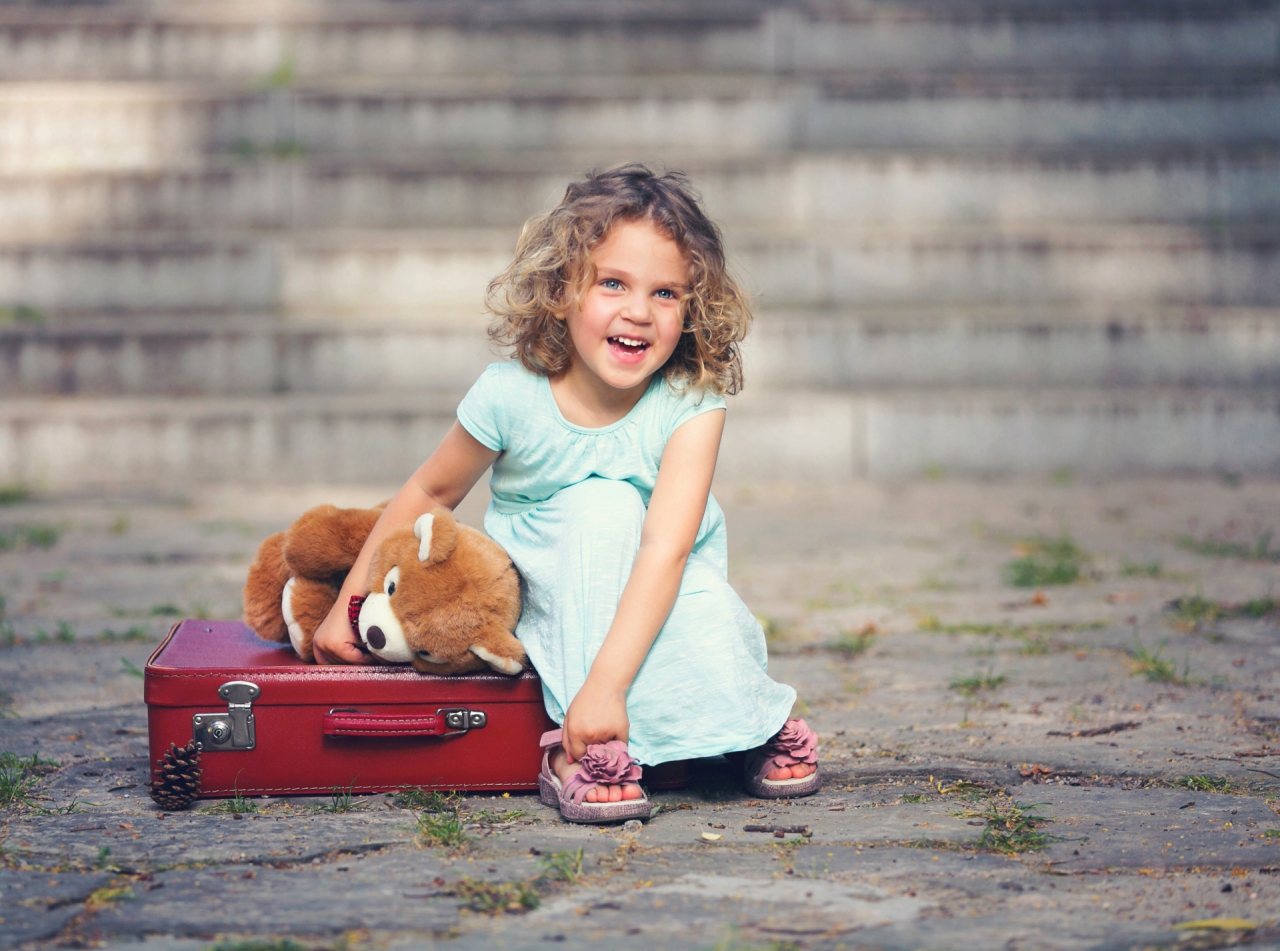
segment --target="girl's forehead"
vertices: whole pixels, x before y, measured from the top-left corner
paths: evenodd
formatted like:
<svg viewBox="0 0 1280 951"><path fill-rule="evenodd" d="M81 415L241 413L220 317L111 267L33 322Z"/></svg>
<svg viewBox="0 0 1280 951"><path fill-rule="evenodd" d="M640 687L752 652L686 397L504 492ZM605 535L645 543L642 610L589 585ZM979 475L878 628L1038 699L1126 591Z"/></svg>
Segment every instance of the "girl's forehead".
<svg viewBox="0 0 1280 951"><path fill-rule="evenodd" d="M682 278L687 270L687 260L679 246L669 234L647 219L616 222L601 241L591 250L590 257L595 266L637 266L641 265L678 270Z"/></svg>

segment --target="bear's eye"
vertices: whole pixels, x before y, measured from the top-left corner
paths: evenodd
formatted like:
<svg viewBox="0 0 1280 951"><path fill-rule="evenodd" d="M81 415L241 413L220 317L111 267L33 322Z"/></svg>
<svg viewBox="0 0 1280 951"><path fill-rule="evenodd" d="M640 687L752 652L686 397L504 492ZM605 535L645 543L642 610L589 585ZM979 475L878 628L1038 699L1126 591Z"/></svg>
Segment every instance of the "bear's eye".
<svg viewBox="0 0 1280 951"><path fill-rule="evenodd" d="M394 595L396 589L396 585L394 581L393 581L388 584L387 588L387 592L388 596Z"/></svg>

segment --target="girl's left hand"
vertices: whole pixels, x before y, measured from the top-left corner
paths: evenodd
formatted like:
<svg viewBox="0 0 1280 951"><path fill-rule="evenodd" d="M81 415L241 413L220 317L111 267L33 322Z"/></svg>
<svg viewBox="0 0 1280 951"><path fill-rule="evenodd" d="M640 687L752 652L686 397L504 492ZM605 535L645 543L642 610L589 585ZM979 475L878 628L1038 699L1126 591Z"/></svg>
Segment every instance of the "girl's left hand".
<svg viewBox="0 0 1280 951"><path fill-rule="evenodd" d="M563 746L572 762L584 756L587 746L614 740L628 741L629 723L626 708L626 693L596 683L589 676L571 703L563 723Z"/></svg>

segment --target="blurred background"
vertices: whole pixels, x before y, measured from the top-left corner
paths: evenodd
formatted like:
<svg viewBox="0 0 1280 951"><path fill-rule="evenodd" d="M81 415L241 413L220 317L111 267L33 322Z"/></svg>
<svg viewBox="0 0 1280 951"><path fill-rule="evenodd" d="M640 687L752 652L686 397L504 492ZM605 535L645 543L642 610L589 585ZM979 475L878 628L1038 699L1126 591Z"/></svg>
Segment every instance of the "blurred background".
<svg viewBox="0 0 1280 951"><path fill-rule="evenodd" d="M79 492L226 482L399 482L431 451L470 382L490 360L482 302L486 282L506 264L524 219L553 203L582 171L632 159L687 171L725 231L737 271L756 295L758 318L748 346L748 389L732 406L720 476L825 481L944 474L1280 473L1280 4L1270 0L645 0L222 0L2 3L0 11L0 484Z"/></svg>

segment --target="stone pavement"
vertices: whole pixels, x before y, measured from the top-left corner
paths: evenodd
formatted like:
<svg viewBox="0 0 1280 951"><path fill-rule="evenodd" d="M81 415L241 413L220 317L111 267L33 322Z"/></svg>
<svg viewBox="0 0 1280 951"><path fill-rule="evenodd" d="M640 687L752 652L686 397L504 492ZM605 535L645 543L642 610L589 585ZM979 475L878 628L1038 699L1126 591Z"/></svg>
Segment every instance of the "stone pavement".
<svg viewBox="0 0 1280 951"><path fill-rule="evenodd" d="M386 488L194 489L189 498L16 500L0 509L0 592L5 597L0 774L0 948L137 944L160 948L395 948L437 941L468 947L1090 949L1280 947L1280 707L1274 675L1280 663L1280 482L1194 480L962 482L937 481L809 487L754 483L717 486L730 523L733 581L770 630L773 673L799 689L799 710L822 735L826 788L812 799L770 803L747 799L722 760L701 765L692 788L654 795L660 808L648 824L598 829L565 825L533 796L397 797L270 799L163 814L146 798L146 721L137 671L175 616L238 616L240 584L257 542L314 502L372 503ZM802 827L808 834L744 831L747 825ZM462 507L475 523L482 499Z"/></svg>

